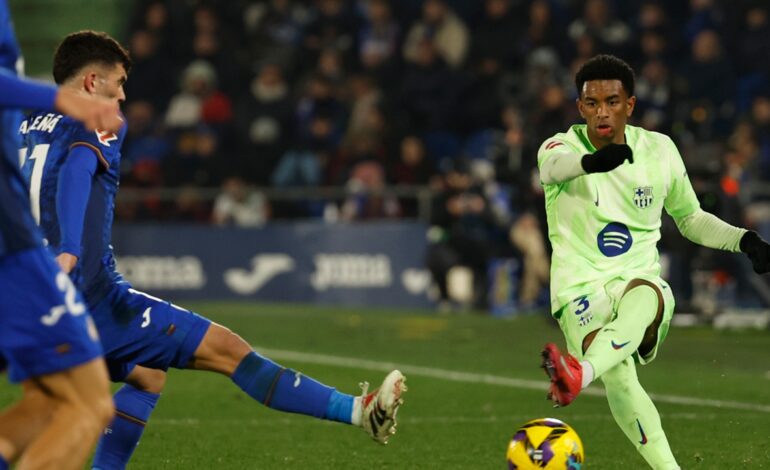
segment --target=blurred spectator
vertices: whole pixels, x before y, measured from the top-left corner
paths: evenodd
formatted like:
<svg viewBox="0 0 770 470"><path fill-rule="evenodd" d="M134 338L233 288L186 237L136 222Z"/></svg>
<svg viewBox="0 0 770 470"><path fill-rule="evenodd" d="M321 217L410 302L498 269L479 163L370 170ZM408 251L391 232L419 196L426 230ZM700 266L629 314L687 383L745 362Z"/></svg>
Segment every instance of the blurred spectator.
<svg viewBox="0 0 770 470"><path fill-rule="evenodd" d="M421 61L420 57L423 53L422 47L426 40L434 44L437 53L451 68L458 68L464 63L469 47L469 35L466 25L451 9L444 0L426 0L423 5L423 16L410 29L404 45L404 56L408 61L417 63Z"/></svg>
<svg viewBox="0 0 770 470"><path fill-rule="evenodd" d="M193 56L195 60L203 60L213 66L217 76L217 80L223 92L229 95L235 95L242 88L243 82L242 78L243 73L239 65L239 59L233 52L220 37L219 33L207 31L198 31L193 38L192 44L193 52Z"/></svg>
<svg viewBox="0 0 770 470"><path fill-rule="evenodd" d="M189 128L201 123L219 124L229 122L232 118L232 106L229 98L217 89L217 80L216 71L207 61L197 60L187 66L182 73L181 91L172 98L165 117L165 124L172 128Z"/></svg>
<svg viewBox="0 0 770 470"><path fill-rule="evenodd" d="M143 160L132 166L131 172L121 178L121 187L126 189L130 188L142 191L135 198L125 198L126 191L123 192L124 196L116 201L116 215L122 220L128 221L145 220L159 220L164 218L165 214L160 193L163 187L163 183L161 168L158 162L150 160Z"/></svg>
<svg viewBox="0 0 770 470"><path fill-rule="evenodd" d="M343 204L340 215L342 220L346 221L391 218L398 217L400 213L400 207L397 199L391 195L382 193L386 182L384 169L380 163L371 159L367 159L355 164L350 171L350 176L346 184L348 195Z"/></svg>
<svg viewBox="0 0 770 470"><path fill-rule="evenodd" d="M293 71L297 58L297 51L303 35L303 28L309 19L309 13L303 5L293 0L270 0L263 2L252 2L246 8L243 15L246 33L250 42L250 62L255 65L264 60L279 65L288 71Z"/></svg>
<svg viewBox="0 0 770 470"><path fill-rule="evenodd" d="M280 67L276 64L266 63L261 68L258 74L253 79L247 93L241 96L236 102L234 122L235 126L236 154L230 158L234 165L249 182L264 184L277 161L286 149L293 134L293 104L291 100L289 86Z"/></svg>
<svg viewBox="0 0 770 470"><path fill-rule="evenodd" d="M382 99L382 94L373 81L369 76L361 75L351 76L348 82L348 88L350 95L350 115L348 121L348 126L346 132L346 136L350 136L367 130L371 130L370 116L376 109L379 105Z"/></svg>
<svg viewBox="0 0 770 470"><path fill-rule="evenodd" d="M450 69L437 53L436 46L433 41L424 38L416 45L416 55L413 62L407 69L402 80L401 96L403 107L413 128L419 131L425 131L446 129L452 121L452 113L457 93L456 88L457 84Z"/></svg>
<svg viewBox="0 0 770 470"><path fill-rule="evenodd" d="M486 302L486 274L488 261L493 255L495 247L490 243L491 234L495 227L494 218L489 204L481 188L473 183L467 161L456 160L446 173L444 180L444 188L435 195L431 215L431 227L428 234L429 242L426 263L439 290L440 302L446 304L450 302L447 278L449 271L456 266L465 266L473 272L473 304L477 307L484 307Z"/></svg>
<svg viewBox="0 0 770 470"><path fill-rule="evenodd" d="M507 68L519 68L522 64L519 47L520 40L524 26L521 12L515 10L512 0L484 0L484 15L481 21L472 37L471 62L473 66L479 66L485 70L499 70Z"/></svg>
<svg viewBox="0 0 770 470"><path fill-rule="evenodd" d="M767 84L770 77L770 63L767 59L770 55L770 6L757 3L750 4L741 17L736 29L730 32L728 39L732 42L730 49L737 76L737 94L736 103L738 112L742 113L749 110L752 98Z"/></svg>
<svg viewBox="0 0 770 470"><path fill-rule="evenodd" d="M343 0L317 0L312 11L312 19L305 29L304 45L308 54L308 63L315 63L322 49L336 49L348 56L352 53L356 32L356 26L354 17Z"/></svg>
<svg viewBox="0 0 770 470"><path fill-rule="evenodd" d="M199 189L193 185L185 185L180 188L175 197L173 210L171 212L171 220L175 220L181 222L205 223L210 222L210 207L206 205Z"/></svg>
<svg viewBox="0 0 770 470"><path fill-rule="evenodd" d="M583 36L588 34L601 41L600 50L622 55L628 46L631 38L631 30L625 23L614 16L610 3L606 0L587 0L583 12L583 16L574 20L568 27L568 36L574 41Z"/></svg>
<svg viewBox="0 0 770 470"><path fill-rule="evenodd" d="M548 48L560 58L565 58L567 52L564 46L567 42L563 33L564 27L554 18L551 5L548 0L535 0L530 3L529 10L528 21L524 37L521 44L521 53L524 57L536 50L542 48Z"/></svg>
<svg viewBox="0 0 770 470"><path fill-rule="evenodd" d="M659 59L653 59L643 65L640 73L636 80L635 93L637 100L634 113L634 119L641 126L649 130L669 133L671 109L669 105L671 96L670 72L664 62Z"/></svg>
<svg viewBox="0 0 770 470"><path fill-rule="evenodd" d="M267 200L263 194L246 184L240 177L230 177L224 181L221 192L215 200L212 217L215 224L220 225L232 225L240 227L256 227L264 225L270 217L270 209Z"/></svg>
<svg viewBox="0 0 770 470"><path fill-rule="evenodd" d="M429 183L430 179L434 174L434 170L431 162L427 159L425 146L420 138L414 135L410 135L403 138L400 145L399 157L393 168L393 180L395 184L402 185L425 185Z"/></svg>
<svg viewBox="0 0 770 470"><path fill-rule="evenodd" d="M371 0L367 3L364 20L359 31L358 39L359 55L358 59L363 68L370 73L383 74L395 78L394 73L399 61L398 52L401 30L399 25L393 17L390 5L387 0Z"/></svg>
<svg viewBox="0 0 770 470"><path fill-rule="evenodd" d="M220 149L220 141L213 129L203 126L197 128L184 130L177 134L176 146L172 155L166 161L164 166L167 177L166 183L171 185L192 184L199 186L215 185L219 183L221 170L223 172L222 155Z"/></svg>
<svg viewBox="0 0 770 470"><path fill-rule="evenodd" d="M164 128L158 122L154 107L149 101L133 101L125 106L125 115L128 129L123 146L121 162L123 173L130 172L134 164L146 161L152 161L156 163L162 163L168 155L171 149L171 145L164 133Z"/></svg>
<svg viewBox="0 0 770 470"><path fill-rule="evenodd" d="M691 57L682 64L675 86L683 107L680 111L680 118L684 120L688 128L700 139L712 139L716 136L725 136L729 131L730 121L734 115L734 106L733 101L735 81L732 67L724 53L720 38L714 30L702 30L693 40Z"/></svg>
<svg viewBox="0 0 770 470"><path fill-rule="evenodd" d="M688 43L694 42L697 36L702 32L708 30L719 30L723 21L723 16L721 11L715 0L690 0L690 12L689 17L683 28L685 38Z"/></svg>
<svg viewBox="0 0 770 470"><path fill-rule="evenodd" d="M577 121L578 117L574 103L568 101L564 88L559 84L548 84L541 89L536 109L532 114L530 119L534 130L534 136L535 142L542 142L548 138L570 126Z"/></svg>
<svg viewBox="0 0 770 470"><path fill-rule="evenodd" d="M374 161L381 165L385 160L385 151L379 135L373 132L363 131L352 135L332 158L327 169L327 179L333 184L344 184L351 179L351 170L359 163L366 161Z"/></svg>
<svg viewBox="0 0 770 470"><path fill-rule="evenodd" d="M145 30L140 30L132 33L129 45L132 60L131 79L124 84L124 88L128 101L144 100L149 102L157 112L163 113L175 88L173 77L175 71L168 58L158 54L158 39L156 35Z"/></svg>
<svg viewBox="0 0 770 470"><path fill-rule="evenodd" d="M525 308L534 306L541 294L542 290L548 287L550 276L550 263L549 256L546 250L546 243L537 218L530 213L525 213L511 226L510 237L511 242L521 255L521 275L519 283L519 293L518 297L521 307Z"/></svg>
<svg viewBox="0 0 770 470"><path fill-rule="evenodd" d="M340 142L345 124L345 107L335 94L333 86L329 79L318 73L310 77L305 86L305 90L296 107L297 134L303 143L313 141L313 145L317 147L323 146L330 147L336 146ZM317 129L323 125L324 129ZM324 127L328 126L328 130Z"/></svg>
<svg viewBox="0 0 770 470"><path fill-rule="evenodd" d="M759 153L758 158L759 174L760 178L766 182L770 180L770 86L768 89L759 94L752 102L751 113L751 123L754 135L756 139Z"/></svg>

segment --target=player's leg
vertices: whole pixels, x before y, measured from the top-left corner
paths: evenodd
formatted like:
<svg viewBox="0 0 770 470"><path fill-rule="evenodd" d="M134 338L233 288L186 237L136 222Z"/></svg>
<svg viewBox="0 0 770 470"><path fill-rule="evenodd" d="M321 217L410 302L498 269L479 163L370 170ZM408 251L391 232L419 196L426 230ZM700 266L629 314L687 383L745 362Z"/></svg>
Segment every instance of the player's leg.
<svg viewBox="0 0 770 470"><path fill-rule="evenodd" d="M152 369L140 366L133 366L123 380L126 384L114 394L113 398L115 407L115 416L101 437L97 446L92 465L92 470L117 470L125 468L138 444L144 431L147 422L157 403L166 381L166 372L162 370ZM121 368L123 364L110 364L110 371Z"/></svg>
<svg viewBox="0 0 770 470"><path fill-rule="evenodd" d="M1 440L7 444L3 451L5 456L16 458L22 453L20 468L46 461L61 468L64 464L55 460L82 462L96 439L103 421L111 418L112 406L98 335L79 295L67 276L59 270L45 248L20 251L0 258L0 340L3 359L7 360L10 381L24 384L24 397L21 403L3 415L0 425ZM95 434L89 431L96 426Z"/></svg>
<svg viewBox="0 0 770 470"><path fill-rule="evenodd" d="M7 463L13 461L21 454L48 423L54 408L55 403L40 389L29 381L22 382L23 394L20 400L4 410L0 416L0 469L7 468ZM4 462L6 467L2 467Z"/></svg>
<svg viewBox="0 0 770 470"><path fill-rule="evenodd" d="M30 379L30 386L38 388L52 402L52 412L45 428L26 448L17 462L17 469L77 469L81 468L102 430L112 418L113 408L106 369L103 360L98 359L62 372ZM51 408L45 407L47 414Z"/></svg>
<svg viewBox="0 0 770 470"><path fill-rule="evenodd" d="M651 399L639 383L633 358L628 357L619 364L602 374L601 378L605 386L608 401L612 414L620 428L651 467L657 470L670 470L679 468L672 453L667 439L662 427L659 414Z"/></svg>
<svg viewBox="0 0 770 470"><path fill-rule="evenodd" d="M657 332L662 322L665 303L660 286L648 280L642 279L633 279L628 284L618 304L616 318L584 341L583 376L583 387L629 357L638 350L650 351L657 342Z"/></svg>
<svg viewBox="0 0 770 470"><path fill-rule="evenodd" d="M659 285L647 279L634 279L625 286L617 305L615 317L600 328L580 336L580 345L571 344L572 354L562 354L555 344L548 343L543 352L543 366L552 381L549 395L558 405L565 406L572 402L580 391L605 372L632 355L639 349L655 351L660 338L658 333L664 321L664 313L667 307ZM668 312L673 313L673 298L671 298ZM579 352L582 347L583 359L578 362Z"/></svg>
<svg viewBox="0 0 770 470"><path fill-rule="evenodd" d="M258 402L276 410L302 414L328 420L363 426L374 439L384 443L395 430L396 414L402 401L401 394L406 391L404 376L398 371L391 372L377 391L368 394L366 388L362 397L340 393L335 389L291 369L284 367L257 353L239 336L223 326L212 323L190 361L188 368L212 371L226 375L247 394Z"/></svg>

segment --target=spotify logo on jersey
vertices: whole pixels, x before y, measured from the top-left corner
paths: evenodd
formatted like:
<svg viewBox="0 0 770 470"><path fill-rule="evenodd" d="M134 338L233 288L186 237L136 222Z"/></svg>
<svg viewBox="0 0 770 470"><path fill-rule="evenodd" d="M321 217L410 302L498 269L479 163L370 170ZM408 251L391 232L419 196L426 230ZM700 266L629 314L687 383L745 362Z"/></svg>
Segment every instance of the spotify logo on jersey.
<svg viewBox="0 0 770 470"><path fill-rule="evenodd" d="M613 222L608 224L605 228L600 231L597 237L597 245L602 254L608 257L612 257L620 255L627 252L632 247L633 239L627 226L618 222Z"/></svg>

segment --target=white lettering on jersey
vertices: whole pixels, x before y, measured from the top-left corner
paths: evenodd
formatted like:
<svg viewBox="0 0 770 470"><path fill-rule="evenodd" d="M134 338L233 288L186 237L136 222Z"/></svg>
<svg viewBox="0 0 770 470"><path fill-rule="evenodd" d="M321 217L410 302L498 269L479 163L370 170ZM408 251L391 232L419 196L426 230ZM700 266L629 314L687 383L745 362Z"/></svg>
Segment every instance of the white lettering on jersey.
<svg viewBox="0 0 770 470"><path fill-rule="evenodd" d="M34 118L31 123L27 120L23 121L20 126L19 131L20 134L26 134L32 131L38 131L51 133L62 118L61 114L49 113L45 115L39 115Z"/></svg>
<svg viewBox="0 0 770 470"><path fill-rule="evenodd" d="M143 313L142 318L143 316L143 321L140 326L142 328L146 328L151 322L151 317L150 313L152 307L148 307Z"/></svg>
<svg viewBox="0 0 770 470"><path fill-rule="evenodd" d="M45 326L55 326L64 314L69 313L73 316L78 316L83 315L86 311L85 305L77 300L77 291L67 275L60 271L56 277L56 284L59 289L64 295L64 304L52 307L47 315L42 316L40 319Z"/></svg>

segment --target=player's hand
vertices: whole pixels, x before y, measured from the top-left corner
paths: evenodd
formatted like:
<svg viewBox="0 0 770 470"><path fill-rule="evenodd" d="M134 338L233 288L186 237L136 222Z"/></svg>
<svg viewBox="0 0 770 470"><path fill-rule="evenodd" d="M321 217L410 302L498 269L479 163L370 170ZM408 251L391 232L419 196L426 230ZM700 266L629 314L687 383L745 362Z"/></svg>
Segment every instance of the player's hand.
<svg viewBox="0 0 770 470"><path fill-rule="evenodd" d="M55 258L59 266L65 274L69 274L73 270L77 263L78 257L68 253L61 253Z"/></svg>
<svg viewBox="0 0 770 470"><path fill-rule="evenodd" d="M64 88L59 88L54 105L57 110L82 122L88 130L94 130L98 129L103 131L118 132L123 122L119 112L119 107L117 102L106 98Z"/></svg>
<svg viewBox="0 0 770 470"><path fill-rule="evenodd" d="M630 147L625 144L617 144L611 143L594 152L593 154L587 154L582 157L581 164L586 173L599 173L608 172L620 166L626 160L633 164L633 153Z"/></svg>
<svg viewBox="0 0 770 470"><path fill-rule="evenodd" d="M770 245L764 240L754 231L749 231L741 238L740 245L740 249L748 256L752 263L754 271L759 274L770 272Z"/></svg>

